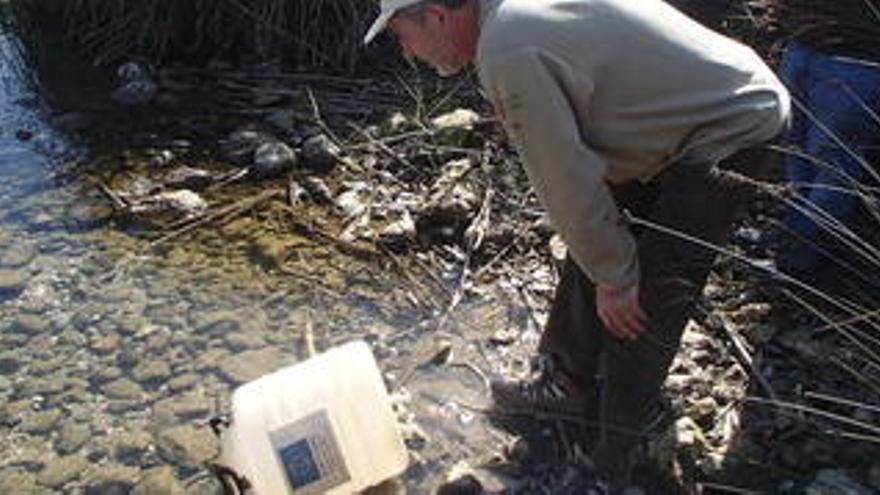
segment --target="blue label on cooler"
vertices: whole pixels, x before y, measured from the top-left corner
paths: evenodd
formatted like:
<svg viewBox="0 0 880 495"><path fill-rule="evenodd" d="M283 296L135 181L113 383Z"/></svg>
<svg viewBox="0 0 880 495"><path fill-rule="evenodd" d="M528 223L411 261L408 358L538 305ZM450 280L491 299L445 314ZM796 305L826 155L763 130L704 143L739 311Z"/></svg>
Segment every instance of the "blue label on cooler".
<svg viewBox="0 0 880 495"><path fill-rule="evenodd" d="M299 495L307 495L323 493L350 480L350 474L342 455L327 413L322 410L309 415L271 431L269 435L272 446L287 480L292 493Z"/></svg>
<svg viewBox="0 0 880 495"><path fill-rule="evenodd" d="M301 440L281 449L278 453L291 486L295 489L311 484L321 479L321 474L317 463L314 457L312 449L307 440Z"/></svg>

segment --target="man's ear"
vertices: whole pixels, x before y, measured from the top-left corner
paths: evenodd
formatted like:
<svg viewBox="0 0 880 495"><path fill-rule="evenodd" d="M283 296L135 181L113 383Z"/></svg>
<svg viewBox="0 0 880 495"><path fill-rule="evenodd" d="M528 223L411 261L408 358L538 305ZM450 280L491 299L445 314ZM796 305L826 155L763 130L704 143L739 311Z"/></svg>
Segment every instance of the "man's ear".
<svg viewBox="0 0 880 495"><path fill-rule="evenodd" d="M445 23L448 17L449 10L446 6L431 2L428 2L425 7L425 12L431 19L435 20L441 24Z"/></svg>

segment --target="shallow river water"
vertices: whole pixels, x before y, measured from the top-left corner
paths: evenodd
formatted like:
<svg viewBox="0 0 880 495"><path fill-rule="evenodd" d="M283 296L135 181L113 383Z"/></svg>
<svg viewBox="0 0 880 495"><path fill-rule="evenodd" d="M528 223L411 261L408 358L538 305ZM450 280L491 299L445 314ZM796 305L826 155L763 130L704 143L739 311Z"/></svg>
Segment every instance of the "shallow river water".
<svg viewBox="0 0 880 495"><path fill-rule="evenodd" d="M279 232L247 215L222 228L210 228L151 249L140 233L113 219L108 203L92 179L76 170L86 153L49 125L38 94L30 88L12 38L0 35L0 365L0 493L128 493L133 486L145 493L174 493L182 485L190 493L216 493L216 486L206 480L196 481L204 462L216 454L217 445L210 431L198 423L224 410L234 386L307 356L307 341L313 340L318 351L360 336L371 342L385 372L401 367L398 346L384 344L425 319L425 310L413 304L403 277L288 232ZM429 394L423 424L428 433L450 438L450 443L421 454L441 469L474 452L469 447L492 439L473 417L449 405L448 395L461 397L462 389L480 390L480 379L466 371L461 375L426 374L411 381L412 394ZM296 253L302 273L279 273L259 255L273 241ZM407 475L406 486L418 487L429 469ZM471 316L489 329L484 306Z"/></svg>

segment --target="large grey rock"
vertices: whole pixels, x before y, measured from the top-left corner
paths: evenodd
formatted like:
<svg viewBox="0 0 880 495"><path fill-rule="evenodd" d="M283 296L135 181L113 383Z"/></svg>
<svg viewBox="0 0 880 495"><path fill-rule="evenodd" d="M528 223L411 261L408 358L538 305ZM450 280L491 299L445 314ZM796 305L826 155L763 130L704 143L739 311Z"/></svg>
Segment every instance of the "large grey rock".
<svg viewBox="0 0 880 495"><path fill-rule="evenodd" d="M273 347L268 347L262 349L246 351L242 353L230 356L223 361L220 365L220 372L223 377L234 384L239 384L251 381L263 375L281 368L285 364L285 360L280 351Z"/></svg>
<svg viewBox="0 0 880 495"><path fill-rule="evenodd" d="M53 488L60 488L65 484L78 478L82 472L88 465L87 459L83 456L74 454L62 457L52 461L37 475L37 482L41 485Z"/></svg>
<svg viewBox="0 0 880 495"><path fill-rule="evenodd" d="M157 450L162 458L170 463L193 468L199 467L206 461L215 457L219 453L217 438L209 428L198 428L189 424L185 424L166 429L159 433L156 439Z"/></svg>
<svg viewBox="0 0 880 495"><path fill-rule="evenodd" d="M88 440L91 436L91 428L86 424L71 421L62 425L55 443L55 449L59 454L66 455L77 452Z"/></svg>
<svg viewBox="0 0 880 495"><path fill-rule="evenodd" d="M176 477L172 469L168 465L147 470L132 491L130 495L185 495L184 487Z"/></svg>

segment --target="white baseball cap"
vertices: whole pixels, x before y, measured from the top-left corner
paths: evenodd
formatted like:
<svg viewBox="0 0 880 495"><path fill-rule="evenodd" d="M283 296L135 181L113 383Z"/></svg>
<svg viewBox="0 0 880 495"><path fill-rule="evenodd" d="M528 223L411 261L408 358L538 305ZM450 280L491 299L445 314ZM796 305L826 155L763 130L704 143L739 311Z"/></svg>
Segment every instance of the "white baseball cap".
<svg viewBox="0 0 880 495"><path fill-rule="evenodd" d="M364 44L369 44L375 36L385 28L388 21L400 10L423 2L426 0L381 0L380 7L380 14L371 26L364 38Z"/></svg>

